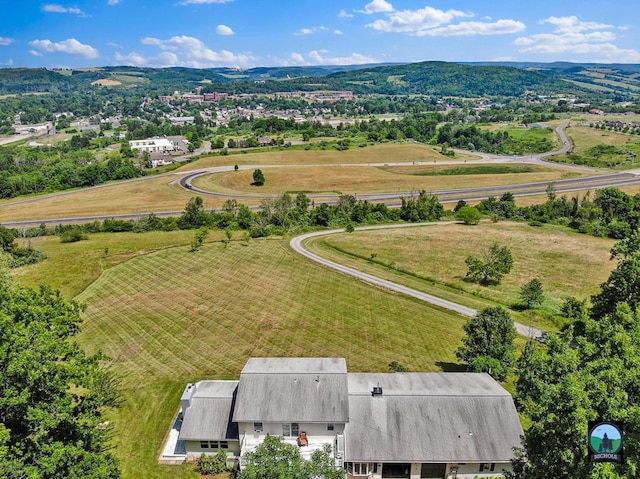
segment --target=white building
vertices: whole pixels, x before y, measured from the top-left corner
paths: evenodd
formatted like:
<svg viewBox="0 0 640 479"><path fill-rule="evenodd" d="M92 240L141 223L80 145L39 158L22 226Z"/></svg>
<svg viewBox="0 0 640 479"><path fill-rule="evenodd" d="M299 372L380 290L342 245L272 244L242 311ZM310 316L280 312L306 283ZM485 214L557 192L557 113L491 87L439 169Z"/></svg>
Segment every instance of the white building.
<svg viewBox="0 0 640 479"><path fill-rule="evenodd" d="M152 138L154 139L134 140L129 141L130 149L135 150L146 151L150 153L161 152L174 151L175 147L174 143L169 140L165 138Z"/></svg>
<svg viewBox="0 0 640 479"><path fill-rule="evenodd" d="M230 461L239 461L242 468L242 457L262 443L267 435L283 436L286 442L298 446L302 457L308 459L314 451L330 444L337 468L344 468L346 477L352 479L363 477L378 479L458 478L463 479L498 477L511 468L512 448L519 446L522 429L511 395L486 373L348 373L343 358L253 358L248 360L238 381L203 381L187 386L181 400L182 425L178 437L183 443L187 458L194 459L204 452L210 454L225 448Z"/></svg>

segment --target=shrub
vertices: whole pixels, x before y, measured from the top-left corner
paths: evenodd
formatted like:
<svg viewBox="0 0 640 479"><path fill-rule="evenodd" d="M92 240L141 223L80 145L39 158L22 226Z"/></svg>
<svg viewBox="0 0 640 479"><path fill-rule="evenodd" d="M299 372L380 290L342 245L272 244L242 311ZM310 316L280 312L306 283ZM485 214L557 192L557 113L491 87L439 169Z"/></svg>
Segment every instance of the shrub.
<svg viewBox="0 0 640 479"><path fill-rule="evenodd" d="M60 234L60 241L63 243L67 243L76 242L89 239L88 238L87 234L79 228L76 227L67 229Z"/></svg>
<svg viewBox="0 0 640 479"><path fill-rule="evenodd" d="M227 457L227 452L224 450L220 450L214 455L207 455L202 453L197 462L197 470L200 475L216 475L228 470L226 463Z"/></svg>
<svg viewBox="0 0 640 479"><path fill-rule="evenodd" d="M481 221L482 216L476 207L470 206L461 206L456 213L455 218L467 225L476 225Z"/></svg>

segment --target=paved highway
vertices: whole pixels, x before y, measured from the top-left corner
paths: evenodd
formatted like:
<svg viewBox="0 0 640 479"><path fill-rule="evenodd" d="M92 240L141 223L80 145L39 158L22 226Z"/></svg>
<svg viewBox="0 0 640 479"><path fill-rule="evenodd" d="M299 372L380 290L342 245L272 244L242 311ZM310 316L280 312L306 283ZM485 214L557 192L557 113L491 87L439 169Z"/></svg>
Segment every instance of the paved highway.
<svg viewBox="0 0 640 479"><path fill-rule="evenodd" d="M556 130L562 142L562 147L556 151L527 156L505 156L474 152L466 152L481 156L481 160L473 160L471 164L502 164L506 163L535 164L559 168L593 172L593 175L576 178L564 179L553 182L556 192L561 193L607 187L619 187L640 183L640 171L632 171L602 174L597 170L581 166L560 164L543 160L548 156L565 153L571 149L570 141L565 134L563 126L558 126ZM429 191L432 195L437 195L440 201L452 203L462 199L466 201L478 201L491 196L498 197L507 192L511 192L516 196L524 196L545 194L549 182L535 182L523 184ZM207 191L193 185L192 181L199 176L235 170L233 166L224 166L207 168L185 172L176 172L155 176L139 178L126 181L131 182L145 181L161 177L170 177L175 178L174 182L196 194L218 196L239 199L265 199L274 198L280 195L229 194ZM47 218L19 221L3 221L0 215L0 223L8 227L30 227L42 224L51 225L68 223L98 221L111 218L126 219L134 219L144 217L154 213L159 216L176 216L182 213L182 209L178 211L154 211L115 215L96 215L80 217ZM387 193L357 193L358 199L367 200L371 202L383 202L392 207L400 204L402 198L416 193L411 191ZM324 166L372 167L418 165L432 165L432 162L397 162L391 163L342 164ZM0 205L0 213L3 207L45 200L53 197L76 194L83 189L29 198ZM309 195L316 203L323 202L334 205L338 200L340 195L334 194ZM238 168L244 170L275 168L285 168L292 165L245 165ZM438 160L438 165L460 165L468 163L463 160L446 160ZM104 184L92 188L109 188L115 184Z"/></svg>

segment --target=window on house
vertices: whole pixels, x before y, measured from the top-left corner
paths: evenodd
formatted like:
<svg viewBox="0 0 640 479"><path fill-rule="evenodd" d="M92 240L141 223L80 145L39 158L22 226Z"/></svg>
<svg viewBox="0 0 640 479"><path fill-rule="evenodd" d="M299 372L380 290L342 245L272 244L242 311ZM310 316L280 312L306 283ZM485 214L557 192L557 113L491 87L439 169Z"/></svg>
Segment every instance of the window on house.
<svg viewBox="0 0 640 479"><path fill-rule="evenodd" d="M356 476L367 476L372 472L372 468L370 463L351 463L351 469L350 474Z"/></svg>
<svg viewBox="0 0 640 479"><path fill-rule="evenodd" d="M261 422L254 422L254 431L263 431L263 423Z"/></svg>
<svg viewBox="0 0 640 479"><path fill-rule="evenodd" d="M291 426L291 435L295 437L297 437L299 434L299 424L297 423L292 423Z"/></svg>
<svg viewBox="0 0 640 479"><path fill-rule="evenodd" d="M287 424L282 424L282 435L285 437L291 436L291 428L289 423L285 423Z"/></svg>
<svg viewBox="0 0 640 479"><path fill-rule="evenodd" d="M220 441L219 444L219 449L227 449L229 448L228 443L228 441Z"/></svg>
<svg viewBox="0 0 640 479"><path fill-rule="evenodd" d="M491 463L490 468L489 470L491 471L495 471L495 463Z"/></svg>
<svg viewBox="0 0 640 479"><path fill-rule="evenodd" d="M485 464L483 463L482 462L479 466L479 471L482 472L485 470Z"/></svg>
<svg viewBox="0 0 640 479"><path fill-rule="evenodd" d="M209 442L207 441L200 441L200 448L203 449L208 449L209 447Z"/></svg>
<svg viewBox="0 0 640 479"><path fill-rule="evenodd" d="M330 431L334 431L335 427L335 424L333 423L328 423L327 426L327 430Z"/></svg>

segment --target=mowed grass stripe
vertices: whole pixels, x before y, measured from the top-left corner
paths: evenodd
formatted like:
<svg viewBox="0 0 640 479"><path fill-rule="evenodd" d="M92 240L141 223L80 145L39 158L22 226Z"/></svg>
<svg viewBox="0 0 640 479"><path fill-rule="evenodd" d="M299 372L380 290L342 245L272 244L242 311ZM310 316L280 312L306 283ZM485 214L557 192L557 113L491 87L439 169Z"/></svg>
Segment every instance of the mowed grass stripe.
<svg viewBox="0 0 640 479"><path fill-rule="evenodd" d="M370 354L372 343L383 355L396 355L396 348L404 349L419 325L418 317L446 317L450 315L398 295L391 294L318 267L296 256L281 241L253 241L249 246L231 245L226 249L220 244L208 245L199 253L188 253L186 247L136 258L109 271L77 299L88 304L82 340L95 347L100 347L122 364L127 373L163 377L176 369L194 374L204 371L217 370L220 352L229 353L245 357L271 354L275 351L287 355L312 355L327 347L327 339L337 355ZM421 369L433 369L435 359L421 354ZM397 325L395 319L407 316L415 327L403 332L405 325ZM366 370L377 370L388 364L381 360L369 361ZM434 354L451 356L451 351L441 351ZM410 347L422 349L424 345Z"/></svg>
<svg viewBox="0 0 640 479"><path fill-rule="evenodd" d="M186 382L209 378L237 378L248 356L338 356L347 358L350 371L385 371L389 362L398 361L413 371L436 371L439 364L455 362L454 351L462 337L463 318L398 294L394 294L324 268L294 253L285 240L253 240L246 246L234 241L226 248L220 243L206 244L200 252L190 253L187 247L179 247L138 257L109 269L83 293L76 298L87 305L80 341L91 351L101 349L114 359L114 368L124 376L126 406L114 414L119 454L123 462L123 478L135 478L144 471L146 477L171 477L173 473L155 463L167 427L177 407L181 390ZM138 447L139 441L146 441L143 448Z"/></svg>

